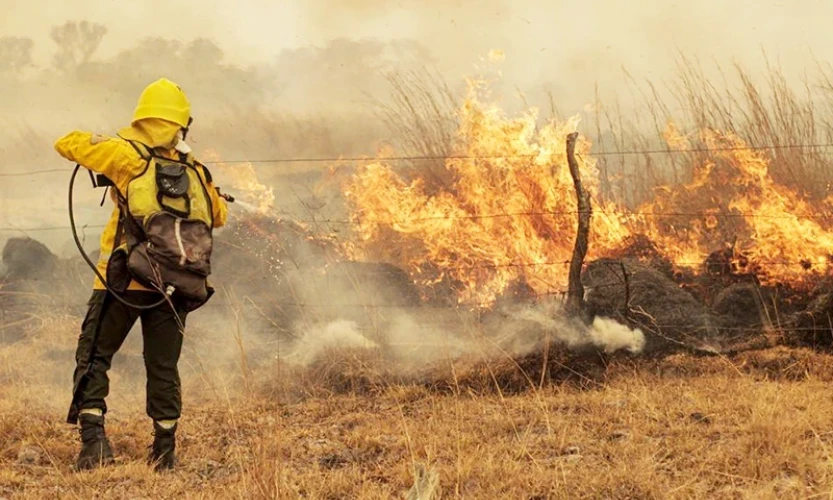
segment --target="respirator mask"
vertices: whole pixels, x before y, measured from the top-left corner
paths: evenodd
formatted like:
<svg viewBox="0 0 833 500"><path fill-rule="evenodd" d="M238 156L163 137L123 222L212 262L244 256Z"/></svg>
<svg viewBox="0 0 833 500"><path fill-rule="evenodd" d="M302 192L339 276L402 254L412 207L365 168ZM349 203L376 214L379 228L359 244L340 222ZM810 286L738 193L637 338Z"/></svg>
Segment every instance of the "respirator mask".
<svg viewBox="0 0 833 500"><path fill-rule="evenodd" d="M180 153L187 155L191 153L192 151L191 147L185 142L189 129L193 121L193 117L189 117L188 126L178 131L174 140L174 149Z"/></svg>

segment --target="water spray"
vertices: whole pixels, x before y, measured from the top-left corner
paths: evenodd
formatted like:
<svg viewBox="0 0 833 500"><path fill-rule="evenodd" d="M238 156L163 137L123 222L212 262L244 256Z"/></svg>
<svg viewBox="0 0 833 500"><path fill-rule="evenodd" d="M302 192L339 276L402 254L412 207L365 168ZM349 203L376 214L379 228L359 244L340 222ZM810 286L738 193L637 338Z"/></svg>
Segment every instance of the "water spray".
<svg viewBox="0 0 833 500"><path fill-rule="evenodd" d="M219 196L225 200L230 203L234 203L242 208L248 212L253 213L261 212L259 208L253 204L242 200L237 199L231 195L221 192L219 187L216 188L216 190Z"/></svg>
<svg viewBox="0 0 833 500"><path fill-rule="evenodd" d="M260 209L256 206L250 203L244 201L238 200L236 200L236 204L248 212L255 213L260 211Z"/></svg>

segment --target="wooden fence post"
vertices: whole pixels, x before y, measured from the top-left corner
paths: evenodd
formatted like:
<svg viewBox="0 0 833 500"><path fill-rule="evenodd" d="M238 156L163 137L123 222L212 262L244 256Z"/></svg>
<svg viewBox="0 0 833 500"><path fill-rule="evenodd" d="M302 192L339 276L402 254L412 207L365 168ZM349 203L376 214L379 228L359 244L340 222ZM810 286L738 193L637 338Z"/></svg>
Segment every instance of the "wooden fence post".
<svg viewBox="0 0 833 500"><path fill-rule="evenodd" d="M578 163L575 157L575 149L578 133L568 134L566 144L568 165L573 179L577 198L577 210L578 220L575 244L570 264L568 279L568 291L566 307L567 313L572 316L584 317L584 290L581 280L582 267L588 250L590 222L592 211L589 195L583 186Z"/></svg>

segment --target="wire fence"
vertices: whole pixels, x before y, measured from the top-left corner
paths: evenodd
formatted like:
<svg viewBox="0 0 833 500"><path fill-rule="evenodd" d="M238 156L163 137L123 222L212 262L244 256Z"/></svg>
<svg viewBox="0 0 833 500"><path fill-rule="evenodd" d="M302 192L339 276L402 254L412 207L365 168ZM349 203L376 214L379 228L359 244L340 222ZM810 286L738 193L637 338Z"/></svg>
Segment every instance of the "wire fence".
<svg viewBox="0 0 833 500"><path fill-rule="evenodd" d="M809 219L833 219L833 214L788 214L782 215L735 213L693 212L667 212L605 211L598 212L594 211L593 214L625 216L656 217L713 217L788 219L794 220ZM579 211L541 211L482 215L418 218L389 221L394 224L404 225L412 222L455 219L482 219L500 217L578 215ZM818 265L819 255L809 255L796 259L772 259L748 258L741 254L735 259L748 259L747 265L801 266L807 268ZM569 261L559 261L490 263L452 266L448 269L483 269L496 268L563 266L569 265ZM7 226L0 226L0 232L17 232L22 234L51 231L71 231L70 225L31 227ZM292 218L292 221L310 224L352 224L356 221L346 219L342 220L325 218L315 219L306 219ZM686 267L704 265L708 264L705 260L700 261L666 260L669 264ZM106 224L89 224L78 226L80 230L105 228ZM828 258L833 260L833 248ZM720 260L713 263L719 264Z"/></svg>
<svg viewBox="0 0 833 500"><path fill-rule="evenodd" d="M295 157L264 159L237 159L201 161L205 165L261 164L314 163L319 163L394 162L405 162L463 160L536 159L542 154L528 154L526 155L410 155L373 157L369 156ZM720 147L684 148L676 149L666 148L631 150L601 151L591 152L589 156L596 157L686 154L693 154L717 152L748 151L768 151L814 149L824 149L833 148L833 143L807 143L803 144L776 144L751 146L732 146ZM23 177L56 173L69 173L70 169L49 168L34 170L23 170L18 172L0 173L0 177Z"/></svg>
<svg viewBox="0 0 833 500"><path fill-rule="evenodd" d="M672 217L742 219L797 220L833 220L833 212L799 213L786 213L782 214L735 212L718 212L707 210L699 212L685 211L651 212L627 210L593 210L592 215L627 218L668 218ZM418 222L425 222L447 220L474 220L504 218L525 217L570 216L580 214L577 210L544 210L540 211L512 212L484 214L451 214L442 216L418 217L387 220L388 224L405 225ZM294 222L309 224L332 224L349 225L359 222L360 215L353 219L342 219L325 217L315 218L303 218L291 217ZM63 226L21 227L5 225L0 227L0 231L34 232L39 231L66 230L70 229L69 225ZM80 227L96 229L106 227L102 224L89 224ZM278 215L282 215L276 207L263 206Z"/></svg>
<svg viewBox="0 0 833 500"><path fill-rule="evenodd" d="M795 214L790 213L782 214L704 211L700 212L682 211L653 212L625 210L594 210L592 215L629 218L668 218L672 217L795 220L833 220L833 213L822 212ZM260 164L377 161L473 160L524 158L533 158L538 155L451 156L422 156L397 156L381 158L356 157L301 158L251 159L203 162L207 164L237 164L241 163ZM833 147L833 143L808 143L804 144L782 144L712 148L654 149L593 153L593 156L664 154L685 154L721 151L754 150L814 149ZM403 225L440 220L476 220L523 217L550 217L579 215L578 210L563 210L553 211L542 210L535 211L482 214L452 214L428 217L415 217L387 221L393 224ZM569 265L569 261L509 263L488 263L457 266L453 269L493 269L515 267L519 268ZM756 260L751 264L773 266L800 266L808 268L818 256L808 256L808 258L795 260L773 259ZM70 225L30 227L5 225L0 227L0 232L10 232L27 233L70 230ZM292 221L309 224L335 224L348 225L356 223L358 219L316 218L300 218L292 217ZM22 177L56 173L69 173L69 169L44 169L7 173L0 173L0 177ZM703 265L704 262L667 261L669 264L685 267ZM78 229L103 229L106 224L86 224ZM278 210L274 207L268 207L277 214Z"/></svg>
<svg viewBox="0 0 833 500"><path fill-rule="evenodd" d="M340 157L318 158L304 157L294 158L221 160L202 162L208 165L227 165L244 163L257 164L340 162L465 160L479 160L525 158L534 158L538 155L503 155L483 156L451 155L441 156L416 155L377 158L365 157ZM833 219L833 212L827 213L822 212L799 214L774 214L706 211L702 212L648 212L624 210L594 210L593 215L599 215L621 217L700 217L772 219L794 220L807 219L824 220ZM752 150L813 149L833 147L833 143L809 143L805 144L795 144L725 147L717 148L659 149L633 150L595 153L592 156L638 155L655 154L684 154L723 151ZM462 215L454 214L389 221L398 224L403 224L436 220L468 220L506 218L525 216L554 216L577 215L578 211L529 211L525 212ZM0 177L27 177L55 173L69 173L69 169L52 168L8 173L0 173ZM0 226L0 231L29 232L63 230L70 229L66 226L26 227ZM293 217L296 222L319 224L352 224L354 220L327 218L300 219ZM88 225L87 228L101 228L105 225ZM274 206L265 208L276 210Z"/></svg>

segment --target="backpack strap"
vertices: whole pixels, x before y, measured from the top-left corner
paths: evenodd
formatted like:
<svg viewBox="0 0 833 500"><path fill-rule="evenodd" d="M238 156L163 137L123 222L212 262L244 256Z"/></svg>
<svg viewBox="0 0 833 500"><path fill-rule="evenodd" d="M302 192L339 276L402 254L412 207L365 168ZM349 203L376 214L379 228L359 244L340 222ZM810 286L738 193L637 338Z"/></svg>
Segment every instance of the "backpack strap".
<svg viewBox="0 0 833 500"><path fill-rule="evenodd" d="M204 193L206 201L208 205L208 210L211 221L210 227L213 229L214 223L214 209L211 197L205 184L210 184L214 181L210 172L206 166L195 159L192 153L184 154L179 153L179 161L198 171L200 168L205 176L197 175ZM147 162L145 169L140 175L144 175L149 167L152 159L158 156L153 153L153 150L141 142L132 140L119 136L122 139L129 143L141 158ZM124 199L123 210L127 215L124 220L131 219L127 222L129 226L136 226L135 222L129 216L126 199ZM181 216L188 216L184 213L180 213ZM203 177L206 179L203 183ZM190 206L190 200L188 202Z"/></svg>
<svg viewBox="0 0 833 500"><path fill-rule="evenodd" d="M148 147L141 143L137 141L121 138L129 143L141 158L145 160L149 160L152 156L150 152Z"/></svg>
<svg viewBox="0 0 833 500"><path fill-rule="evenodd" d="M146 161L145 169L138 175L142 175L146 172L150 165L150 162L154 156L150 148L140 142L126 139L123 139L128 142L142 159Z"/></svg>
<svg viewBox="0 0 833 500"><path fill-rule="evenodd" d="M207 185L213 184L213 178L208 168L204 164L193 158L192 159L194 167L198 167L204 172L205 182L203 183L203 178L198 175L208 206L209 213L211 220L210 228L213 232L214 226L214 208L212 199L208 191Z"/></svg>
<svg viewBox="0 0 833 500"><path fill-rule="evenodd" d="M208 184L212 184L213 182L213 178L208 168L202 163L196 160L193 161L195 165L200 167L204 173L207 185Z"/></svg>
<svg viewBox="0 0 833 500"><path fill-rule="evenodd" d="M146 237L144 229L133 219L129 211L127 197L116 188L117 200L120 214L117 229L116 236L114 240L114 250L120 243L121 238L126 229L137 241L144 241ZM145 144L119 136L119 137L127 142L146 163L145 168L140 175L144 175L150 166L153 155L150 149Z"/></svg>

